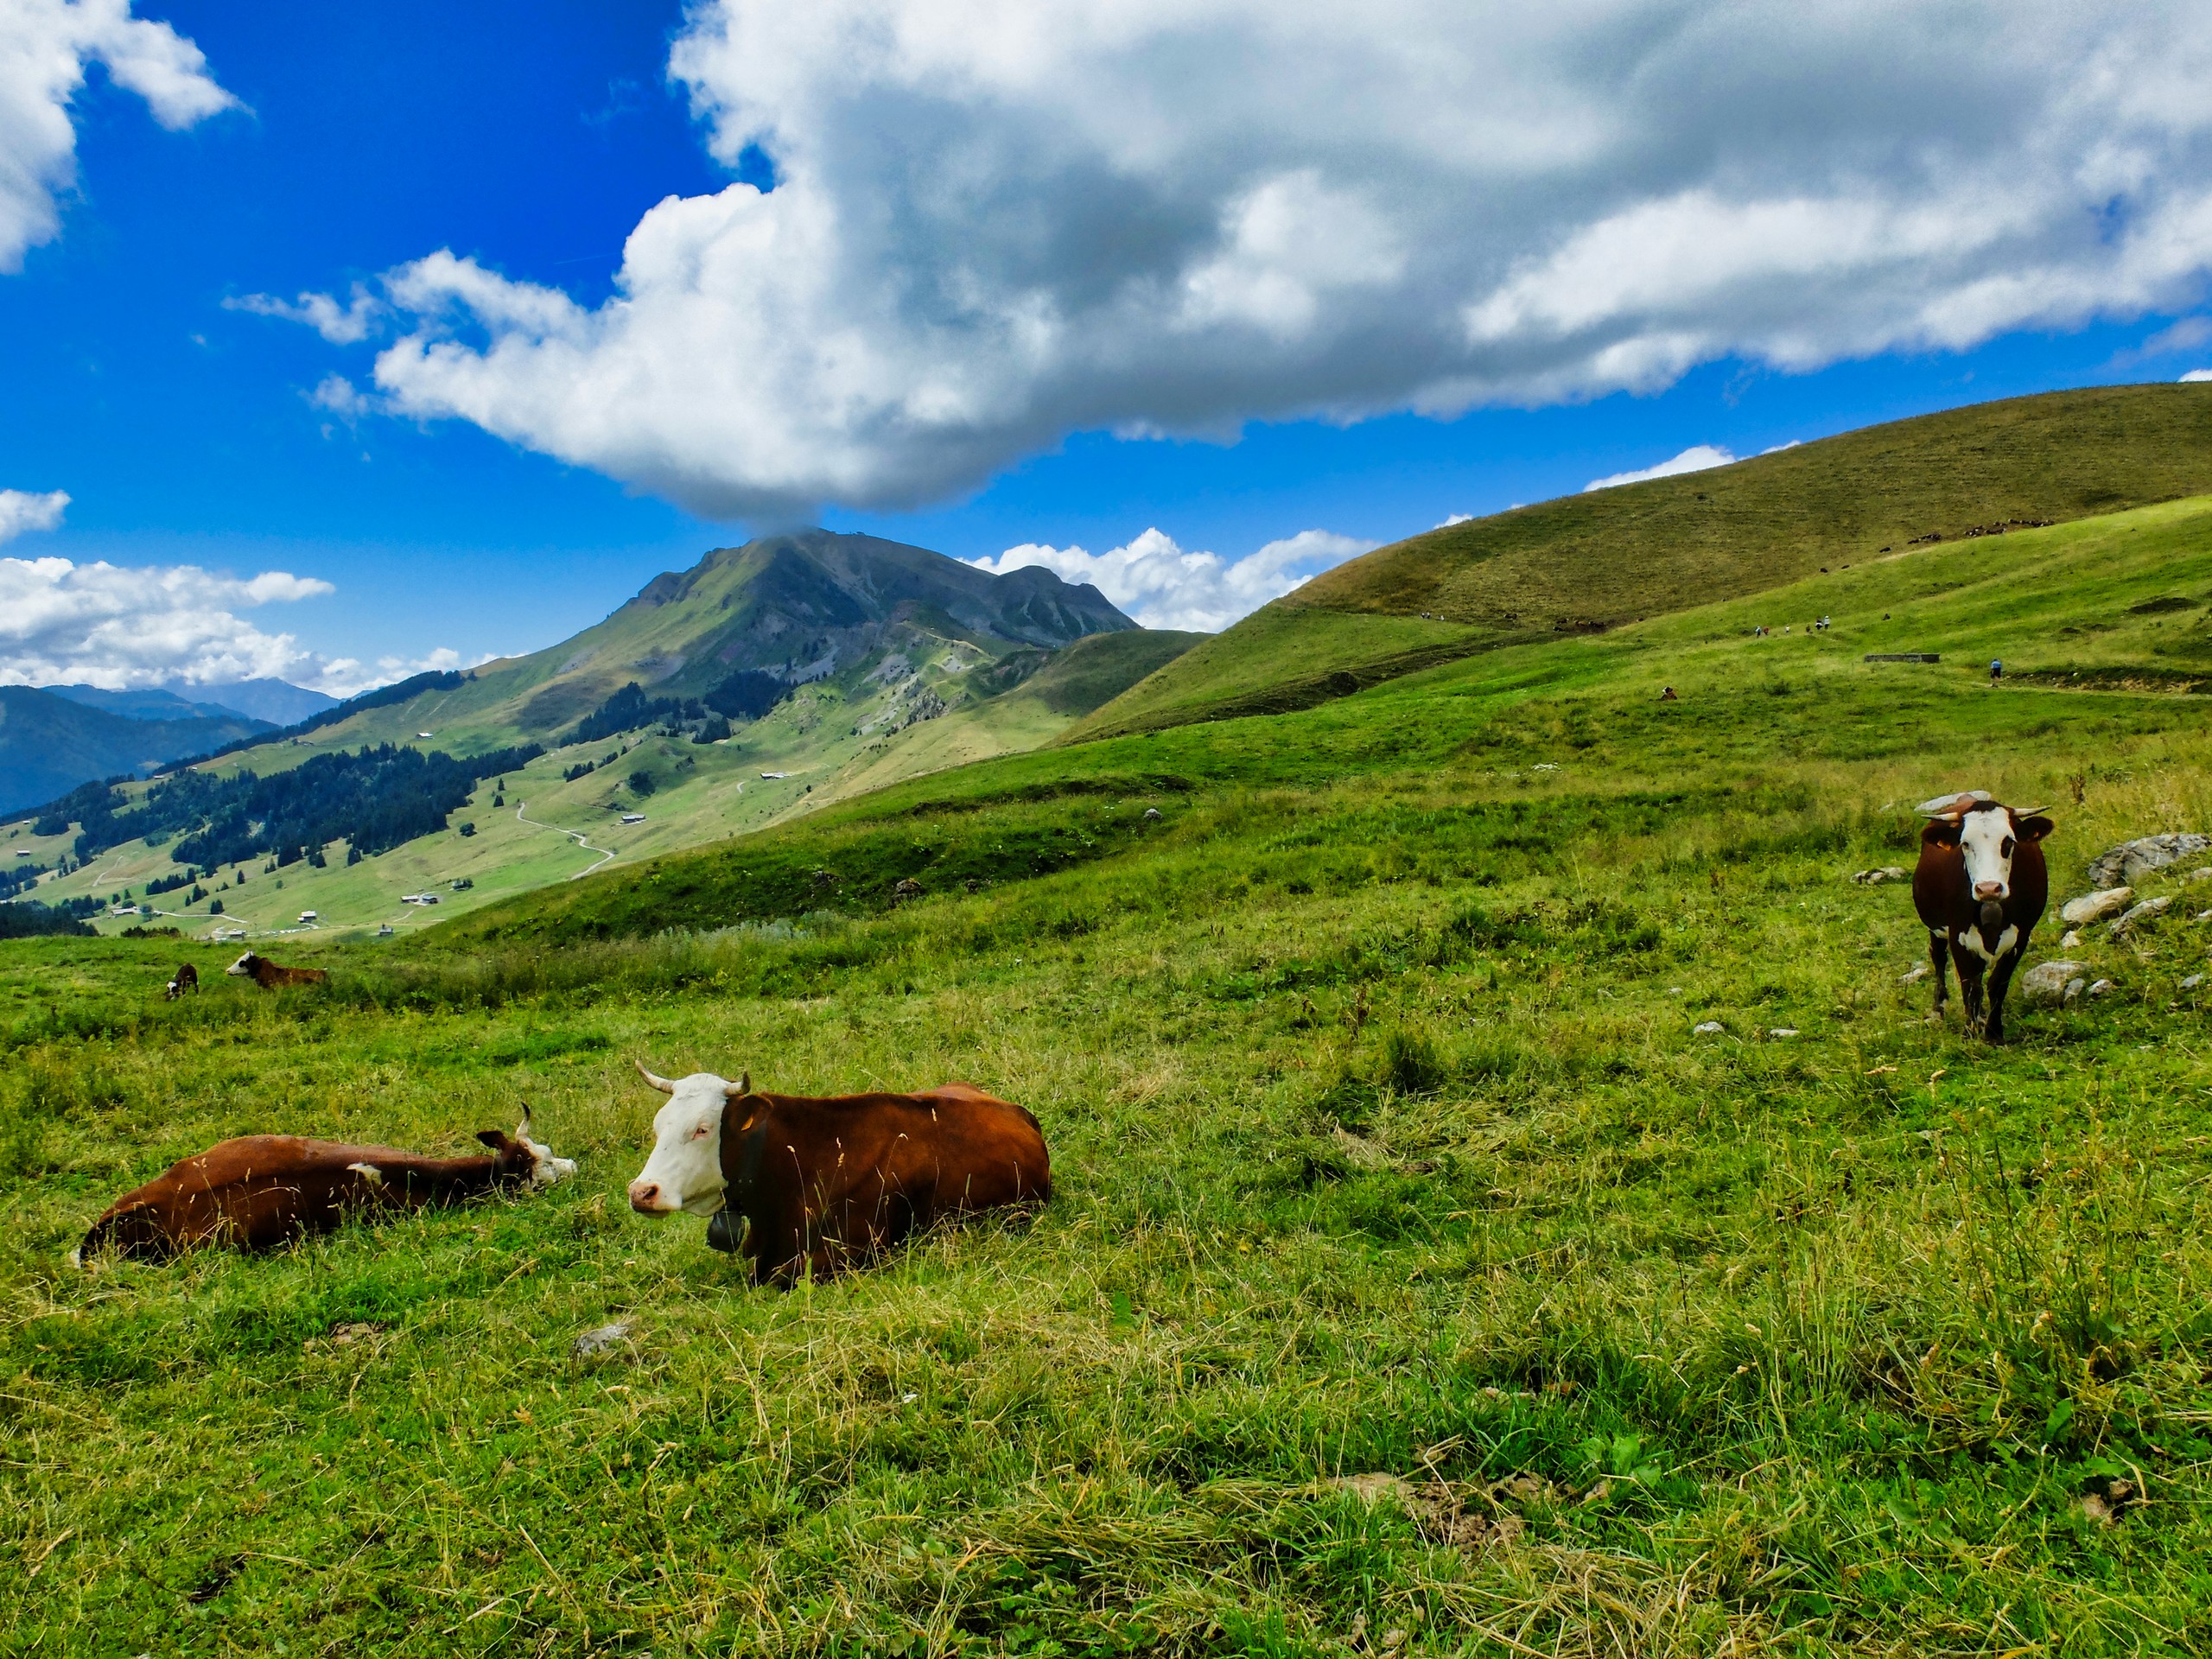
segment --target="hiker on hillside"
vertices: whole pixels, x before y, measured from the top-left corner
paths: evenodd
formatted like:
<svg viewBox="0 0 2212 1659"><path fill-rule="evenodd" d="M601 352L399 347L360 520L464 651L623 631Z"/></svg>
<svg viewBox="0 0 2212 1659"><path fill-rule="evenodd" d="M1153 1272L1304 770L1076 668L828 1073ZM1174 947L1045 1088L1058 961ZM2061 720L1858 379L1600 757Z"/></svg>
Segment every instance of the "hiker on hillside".
<svg viewBox="0 0 2212 1659"><path fill-rule="evenodd" d="M1993 689L1996 687L2001 678L2003 669L2001 659L1992 659L1989 667L1989 683Z"/></svg>

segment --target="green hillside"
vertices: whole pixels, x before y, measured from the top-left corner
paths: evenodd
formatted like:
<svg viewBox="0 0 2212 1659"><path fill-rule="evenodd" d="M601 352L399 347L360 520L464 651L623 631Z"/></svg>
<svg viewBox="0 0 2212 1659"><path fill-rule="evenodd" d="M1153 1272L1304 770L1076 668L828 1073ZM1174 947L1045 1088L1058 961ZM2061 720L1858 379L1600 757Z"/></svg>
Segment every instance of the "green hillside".
<svg viewBox="0 0 2212 1659"><path fill-rule="evenodd" d="M1607 632L1508 644L1300 709L1013 754L896 785L727 842L507 898L409 941L288 940L331 984L273 995L217 972L232 946L107 938L0 943L1 1531L0 1624L25 1653L370 1654L1468 1656L2141 1656L2212 1652L2212 883L2188 860L2138 882L2164 910L2065 947L2101 994L2012 1012L2003 1046L1929 1020L1924 933L1904 885L1851 878L1913 859L1920 799L1966 786L2051 806L2055 898L2079 893L2094 854L2138 835L2212 829L2212 728L2195 686L2212 652L2212 497L1996 537L1938 543ZM1052 1150L1051 1203L931 1230L867 1271L783 1293L750 1288L691 1217L654 1224L626 1207L661 1103L633 1061L811 1094L969 1080L1034 1112ZM455 1153L524 1103L578 1176L548 1192L369 1224L276 1255L70 1267L66 1255L113 1196L225 1135L289 1131ZM174 1005L159 988L181 958L207 982Z"/></svg>
<svg viewBox="0 0 2212 1659"><path fill-rule="evenodd" d="M690 572L661 575L602 623L561 645L213 761L216 773L281 772L318 755L388 742L469 756L535 741L549 753L480 786L446 829L353 864L343 842L326 848L327 863L229 871L205 882L206 898L145 893L146 885L176 874L172 845L128 842L37 887L41 900L126 897L151 913L107 916L110 931L140 924L271 932L390 927L404 934L469 907L607 866L727 838L896 780L1048 742L1077 718L1173 658L1200 636L1138 630L1090 587L1071 587L1041 569L995 577L937 554L874 538L810 531L712 553ZM655 720L588 741L569 741L581 721L632 681L652 700L709 699L734 673L770 681L781 699L753 718ZM12 843L44 865L59 865L74 830ZM437 906L402 903L428 891Z"/></svg>
<svg viewBox="0 0 2212 1659"><path fill-rule="evenodd" d="M2186 385L2097 388L1991 403L1847 433L1716 469L1577 495L1444 528L1376 550L1319 576L1103 708L1071 734L1082 737L1319 700L1335 673L1344 689L1423 664L1395 624L1430 617L1466 651L1535 633L1601 630L1866 563L1907 549L2099 514L2212 491L2212 386ZM1393 618L1393 626L1367 630L1345 616Z"/></svg>
<svg viewBox="0 0 2212 1659"><path fill-rule="evenodd" d="M897 880L1001 882L1109 856L1122 847L1126 817L1066 820L1070 801L1220 802L1371 772L1412 779L1463 758L1472 732L1526 704L1548 740L1501 740L1500 764L1570 766L1612 788L1660 787L1682 766L1758 766L1775 733L1759 695L1807 713L1785 740L1797 753L1821 753L1826 708L1847 710L1853 753L1908 753L1925 725L1997 730L2022 719L2014 699L2042 687L2073 694L2035 702L2034 723L2062 720L2096 729L2115 715L2091 690L2169 693L2149 704L2126 703L2126 721L2164 726L2202 719L2188 691L2212 688L2212 496L2038 530L1938 543L1603 634L1505 644L1296 714L1215 721L1033 752L901 785L777 830L595 877L481 912L453 938L597 938L785 918L808 908L882 908ZM1936 652L1938 664L1864 662L1865 655ZM1993 695L1983 685L1992 658L2005 661L2007 685ZM1833 626L1815 633L1805 623L1825 614ZM1669 684L1679 701L1654 701Z"/></svg>

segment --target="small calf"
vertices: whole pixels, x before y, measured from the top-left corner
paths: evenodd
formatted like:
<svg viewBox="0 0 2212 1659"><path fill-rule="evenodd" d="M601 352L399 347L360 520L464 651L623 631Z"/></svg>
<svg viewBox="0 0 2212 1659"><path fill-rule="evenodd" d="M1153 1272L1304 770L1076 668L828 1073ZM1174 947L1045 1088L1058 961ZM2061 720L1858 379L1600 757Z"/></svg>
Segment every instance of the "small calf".
<svg viewBox="0 0 2212 1659"><path fill-rule="evenodd" d="M181 965L165 988L165 1000L175 1001L188 991L196 993L199 988L199 977L195 966L188 962Z"/></svg>
<svg viewBox="0 0 2212 1659"><path fill-rule="evenodd" d="M124 1257L160 1261L194 1248L222 1247L257 1252L275 1249L304 1235L333 1231L348 1213L369 1214L445 1206L501 1188L540 1188L572 1176L576 1165L530 1138L531 1118L527 1109L512 1136L491 1129L478 1134L489 1154L442 1160L380 1146L353 1145L282 1135L255 1135L225 1141L118 1198L93 1224L71 1260L80 1267L86 1256L110 1247Z"/></svg>
<svg viewBox="0 0 2212 1659"><path fill-rule="evenodd" d="M297 986L327 984L328 974L321 969L281 967L249 950L226 970L229 976L251 977L262 988L273 989Z"/></svg>

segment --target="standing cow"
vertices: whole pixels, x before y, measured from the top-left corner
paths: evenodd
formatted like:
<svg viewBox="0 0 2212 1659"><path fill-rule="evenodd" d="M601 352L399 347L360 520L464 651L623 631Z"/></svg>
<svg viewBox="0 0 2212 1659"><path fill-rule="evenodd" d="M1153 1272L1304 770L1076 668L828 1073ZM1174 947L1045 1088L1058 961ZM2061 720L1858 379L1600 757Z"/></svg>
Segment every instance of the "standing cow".
<svg viewBox="0 0 2212 1659"><path fill-rule="evenodd" d="M228 976L249 977L264 989L278 989L298 986L327 984L329 976L327 971L320 969L287 967L277 964L249 950L226 970Z"/></svg>
<svg viewBox="0 0 2212 1659"><path fill-rule="evenodd" d="M175 1001L188 992L196 993L199 988L199 978L195 965L188 962L181 964L164 988L164 1000Z"/></svg>
<svg viewBox="0 0 2212 1659"><path fill-rule="evenodd" d="M918 1093L805 1097L754 1093L747 1077L734 1084L707 1073L671 1082L639 1065L646 1084L671 1097L656 1116L654 1149L628 1192L632 1209L652 1217L685 1212L709 1217L709 1246L745 1255L754 1280L788 1284L803 1272L821 1277L864 1262L942 1217L1051 1197L1050 1162L1039 1124L1028 1111L957 1082Z"/></svg>
<svg viewBox="0 0 2212 1659"><path fill-rule="evenodd" d="M1930 958L1936 978L1934 1012L1939 1017L1947 1000L1946 954L1957 969L1969 1032L1979 1028L1991 1043L2003 1040L2002 1012L2006 990L2048 901L2048 872L2040 843L2055 828L2039 808L2018 810L1999 804L1986 791L1975 791L1929 801L1918 809L1928 819L1912 885L1916 909L1929 932ZM1986 1019L1983 1008L1983 975L1989 975Z"/></svg>

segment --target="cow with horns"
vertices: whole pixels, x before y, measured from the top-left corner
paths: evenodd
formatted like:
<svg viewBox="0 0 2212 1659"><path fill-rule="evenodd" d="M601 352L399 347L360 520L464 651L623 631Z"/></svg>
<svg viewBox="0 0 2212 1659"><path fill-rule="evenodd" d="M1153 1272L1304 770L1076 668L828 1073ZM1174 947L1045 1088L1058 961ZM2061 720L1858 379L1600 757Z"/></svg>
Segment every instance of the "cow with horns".
<svg viewBox="0 0 2212 1659"><path fill-rule="evenodd" d="M1948 997L1946 954L1956 966L1969 1031L1980 1028L1989 1042L2002 1041L2003 1000L2048 900L2048 874L2041 843L2055 827L2040 808L2016 809L1998 803L1986 791L1974 791L1932 799L1917 809L1927 820L1912 886L1916 909L1929 933L1930 959L1936 980L1933 1015L1940 1018ZM1986 1016L1984 1020L1984 972L1988 976Z"/></svg>
<svg viewBox="0 0 2212 1659"><path fill-rule="evenodd" d="M674 1081L639 1065L645 1083L671 1097L655 1115L655 1145L644 1170L628 1188L632 1208L651 1217L687 1212L708 1217L709 1246L744 1255L754 1281L787 1285L802 1274L822 1277L861 1263L948 1216L1051 1197L1047 1150L1037 1120L1027 1110L958 1082L913 1094L873 1093L830 1097L787 1096L753 1091L748 1076L734 1084L704 1072Z"/></svg>

